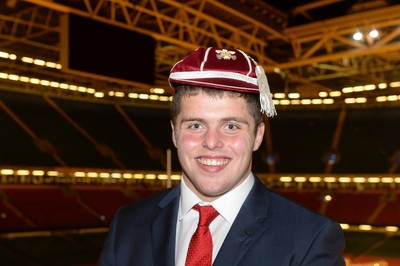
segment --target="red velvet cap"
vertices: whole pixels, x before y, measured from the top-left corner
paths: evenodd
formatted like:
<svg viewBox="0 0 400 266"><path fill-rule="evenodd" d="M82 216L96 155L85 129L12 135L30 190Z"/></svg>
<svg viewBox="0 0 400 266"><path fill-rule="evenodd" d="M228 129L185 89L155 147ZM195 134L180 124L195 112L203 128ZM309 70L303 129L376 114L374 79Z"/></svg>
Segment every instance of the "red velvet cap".
<svg viewBox="0 0 400 266"><path fill-rule="evenodd" d="M207 48L199 48L178 62L172 67L169 78L169 82L172 88L179 84L199 86L240 92L249 93L255 93L260 94L260 99L262 108L261 112L265 112L269 116L274 116L276 113L270 93L267 79L263 68L256 63L252 58L240 50L236 49L225 49L211 47Z"/></svg>

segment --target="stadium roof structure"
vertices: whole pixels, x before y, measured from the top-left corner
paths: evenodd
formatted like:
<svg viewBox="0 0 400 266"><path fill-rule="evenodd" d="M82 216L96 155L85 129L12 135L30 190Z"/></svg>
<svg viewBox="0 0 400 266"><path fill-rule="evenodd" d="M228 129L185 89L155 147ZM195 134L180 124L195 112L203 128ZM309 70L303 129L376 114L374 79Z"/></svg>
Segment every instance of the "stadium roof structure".
<svg viewBox="0 0 400 266"><path fill-rule="evenodd" d="M284 1L236 0L230 1L200 0L194 1L156 0L130 1L122 0L106 1L72 0L68 1L48 0L29 0L25 1L7 0L0 3L0 71L3 76L3 81L8 80L14 89L40 93L44 92L62 97L94 98L94 93L98 91L102 101L124 94L118 101L133 102L128 93L151 94L154 88L162 88L164 97L172 94L167 82L169 70L176 61L200 46L236 47L253 56L267 71L276 104L282 108L341 108L345 105L360 108L399 105L399 34L400 6L397 1L351 1L335 0L313 1ZM73 15L89 19L100 24L107 24L151 37L154 41L154 79L150 82L141 82L110 77L89 72L77 72L60 63L69 48L64 42L66 33L61 21L64 15ZM99 51L99 58L106 53L112 53L120 47L123 51L135 50L137 54L145 48L129 44L131 49L124 47L120 42L113 51ZM66 83L79 87L90 88L89 93L84 89L80 91L74 87L66 93L56 91ZM103 39L92 44L93 49L99 49L111 37L104 34ZM151 107L161 105L158 101L143 101L140 106ZM48 89L29 83L28 78L43 84ZM359 34L359 39L355 40L355 33ZM88 35L93 35L95 30Z"/></svg>

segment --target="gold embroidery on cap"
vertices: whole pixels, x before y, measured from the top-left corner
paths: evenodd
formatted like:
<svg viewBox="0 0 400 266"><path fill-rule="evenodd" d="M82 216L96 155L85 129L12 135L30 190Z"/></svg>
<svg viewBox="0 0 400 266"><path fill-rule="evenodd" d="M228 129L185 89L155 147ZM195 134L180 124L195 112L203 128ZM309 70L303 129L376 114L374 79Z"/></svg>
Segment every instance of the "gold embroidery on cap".
<svg viewBox="0 0 400 266"><path fill-rule="evenodd" d="M227 49L223 49L221 50L216 50L217 55L216 55L218 59L223 59L228 60L233 59L231 60L236 60L237 56L236 58L235 51L228 51Z"/></svg>

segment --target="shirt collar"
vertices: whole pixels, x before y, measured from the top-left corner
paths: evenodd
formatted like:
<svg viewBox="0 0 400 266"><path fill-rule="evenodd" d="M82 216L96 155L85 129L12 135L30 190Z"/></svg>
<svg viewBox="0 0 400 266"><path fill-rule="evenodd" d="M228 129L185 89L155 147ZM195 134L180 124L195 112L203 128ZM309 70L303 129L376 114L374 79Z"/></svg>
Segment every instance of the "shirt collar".
<svg viewBox="0 0 400 266"><path fill-rule="evenodd" d="M179 216L179 220L182 220L187 213L191 210L193 206L201 202L201 201L187 186L184 181L184 177L181 177L180 186L180 197Z"/></svg>
<svg viewBox="0 0 400 266"><path fill-rule="evenodd" d="M180 188L181 192L179 212L179 220L182 220L185 216L192 208L195 205L199 203L202 205L212 205L226 221L232 224L236 217L242 205L254 184L254 176L251 172L249 175L239 186L225 194L219 198L212 202L203 202L189 189L185 183L183 178L181 178L181 183Z"/></svg>

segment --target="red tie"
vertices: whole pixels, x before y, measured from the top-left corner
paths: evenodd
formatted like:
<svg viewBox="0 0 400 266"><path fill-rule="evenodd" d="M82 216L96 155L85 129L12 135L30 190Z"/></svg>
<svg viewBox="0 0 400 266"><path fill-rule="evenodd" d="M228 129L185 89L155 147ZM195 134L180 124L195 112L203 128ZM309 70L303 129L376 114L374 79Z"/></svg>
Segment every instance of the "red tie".
<svg viewBox="0 0 400 266"><path fill-rule="evenodd" d="M196 205L192 208L199 211L199 221L197 229L193 235L190 242L186 259L186 266L211 266L212 262L212 239L209 227L210 223L220 214L211 206L202 206Z"/></svg>

